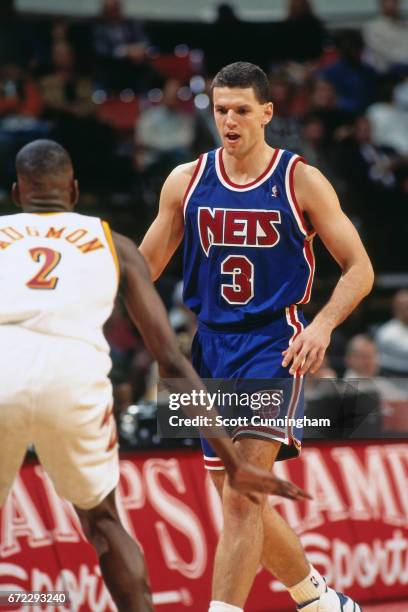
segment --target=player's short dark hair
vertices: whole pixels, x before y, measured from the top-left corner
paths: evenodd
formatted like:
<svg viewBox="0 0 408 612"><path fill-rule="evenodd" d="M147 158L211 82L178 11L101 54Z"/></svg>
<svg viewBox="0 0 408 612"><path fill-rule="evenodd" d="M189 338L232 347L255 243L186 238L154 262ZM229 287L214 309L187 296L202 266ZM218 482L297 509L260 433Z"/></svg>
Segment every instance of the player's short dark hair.
<svg viewBox="0 0 408 612"><path fill-rule="evenodd" d="M42 179L58 175L72 173L73 168L71 159L69 153L59 144L53 140L43 139L38 139L24 146L18 153L16 159L16 170L18 176L38 181Z"/></svg>
<svg viewBox="0 0 408 612"><path fill-rule="evenodd" d="M213 80L211 87L211 94L215 87L242 88L253 88L257 100L262 104L271 101L270 88L267 76L263 70L257 65L247 62L240 61L228 65L222 68L216 75Z"/></svg>

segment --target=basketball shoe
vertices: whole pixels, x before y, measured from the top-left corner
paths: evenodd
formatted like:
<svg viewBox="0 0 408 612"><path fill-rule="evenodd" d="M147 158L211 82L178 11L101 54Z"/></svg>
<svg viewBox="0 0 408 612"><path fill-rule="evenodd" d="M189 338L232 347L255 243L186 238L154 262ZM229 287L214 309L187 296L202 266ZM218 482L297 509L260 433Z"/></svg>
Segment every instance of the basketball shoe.
<svg viewBox="0 0 408 612"><path fill-rule="evenodd" d="M298 606L297 610L301 612L362 612L362 608L349 597L328 587L325 593L315 600Z"/></svg>

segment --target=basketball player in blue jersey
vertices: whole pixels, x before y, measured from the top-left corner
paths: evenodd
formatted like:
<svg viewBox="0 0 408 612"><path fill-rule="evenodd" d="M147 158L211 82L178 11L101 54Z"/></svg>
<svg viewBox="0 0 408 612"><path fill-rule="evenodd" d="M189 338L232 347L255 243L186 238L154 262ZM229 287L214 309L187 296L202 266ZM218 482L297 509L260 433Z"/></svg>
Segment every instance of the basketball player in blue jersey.
<svg viewBox="0 0 408 612"><path fill-rule="evenodd" d="M279 416L302 417L302 378L308 372L315 372L322 362L333 329L343 321L369 292L373 283L373 269L354 226L342 211L333 188L319 171L291 152L271 148L265 143L264 128L274 115L267 78L260 68L250 63L237 62L222 69L215 77L212 88L215 121L223 146L200 157L197 161L179 166L170 175L163 186L158 215L146 235L140 249L148 263L153 280L158 278L184 236L184 302L198 315L198 331L193 343L193 363L202 377L226 379L262 379L283 381L285 399L281 403ZM283 583L302 612L360 611L360 607L348 597L327 587L324 578L308 563L298 538L277 512L264 502L257 506L233 491L224 476L222 463L205 439L203 445L206 465L222 498L224 515L224 526L215 557L212 599L209 612L242 612L260 562ZM240 427L233 432L233 440L247 459L262 468L271 469L276 460L298 455L302 432L289 426L283 429ZM301 306L310 299L314 271L313 238L317 233L341 268L341 276L328 302L307 327ZM273 609L273 599L266 607Z"/></svg>
<svg viewBox="0 0 408 612"><path fill-rule="evenodd" d="M119 478L119 458L113 418L111 385L107 376L111 366L108 345L103 335L103 325L111 313L120 279L128 311L160 369L162 377L173 378L175 390L187 392L202 386L202 382L180 351L163 305L152 284L145 263L132 242L126 237L110 232L108 225L97 218L73 213L79 194L69 154L58 144L48 140L39 140L26 145L17 156L17 182L13 187L13 198L23 212L0 217L0 361L0 508L6 499L30 442L34 443L38 457L50 476L58 493L74 504L85 534L93 545L99 558L102 576L120 612L151 612L153 608L143 557L137 544L123 529L115 504L115 491ZM294 499L305 496L298 487L246 463L228 438L215 440L218 451L224 458L232 487L254 499L252 491L276 493ZM190 415L200 413L193 406Z"/></svg>

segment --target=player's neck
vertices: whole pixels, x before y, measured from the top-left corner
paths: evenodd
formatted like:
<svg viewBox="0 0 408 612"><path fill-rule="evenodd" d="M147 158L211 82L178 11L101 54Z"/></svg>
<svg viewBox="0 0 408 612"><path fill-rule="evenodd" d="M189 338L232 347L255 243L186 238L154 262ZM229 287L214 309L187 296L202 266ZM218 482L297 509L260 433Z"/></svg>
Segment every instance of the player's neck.
<svg viewBox="0 0 408 612"><path fill-rule="evenodd" d="M54 202L37 200L25 204L22 206L23 212L30 213L55 213L72 212L72 209L67 206L64 202L60 202L56 201Z"/></svg>
<svg viewBox="0 0 408 612"><path fill-rule="evenodd" d="M246 184L257 179L267 168L271 160L275 150L264 142L257 145L255 145L248 153L241 157L234 156L228 153L225 148L222 152L222 159L227 175L232 182L239 184Z"/></svg>

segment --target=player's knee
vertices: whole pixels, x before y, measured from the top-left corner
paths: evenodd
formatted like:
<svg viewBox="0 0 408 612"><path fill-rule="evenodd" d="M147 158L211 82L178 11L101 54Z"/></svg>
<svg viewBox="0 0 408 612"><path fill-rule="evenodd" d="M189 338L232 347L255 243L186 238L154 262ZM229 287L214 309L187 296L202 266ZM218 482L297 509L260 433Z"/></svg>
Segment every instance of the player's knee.
<svg viewBox="0 0 408 612"><path fill-rule="evenodd" d="M77 513L81 523L84 533L88 540L95 548L99 557L109 550L110 544L116 530L121 524L116 508L114 498L114 493L112 492L101 502L94 508L87 510L76 508Z"/></svg>
<svg viewBox="0 0 408 612"><path fill-rule="evenodd" d="M231 489L228 488L224 491L223 500L224 522L234 525L236 523L242 525L245 523L254 523L262 520L263 506L263 499L259 498L260 503L258 504L254 503L245 496Z"/></svg>

